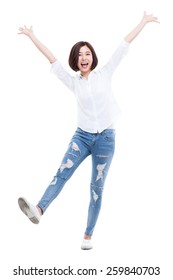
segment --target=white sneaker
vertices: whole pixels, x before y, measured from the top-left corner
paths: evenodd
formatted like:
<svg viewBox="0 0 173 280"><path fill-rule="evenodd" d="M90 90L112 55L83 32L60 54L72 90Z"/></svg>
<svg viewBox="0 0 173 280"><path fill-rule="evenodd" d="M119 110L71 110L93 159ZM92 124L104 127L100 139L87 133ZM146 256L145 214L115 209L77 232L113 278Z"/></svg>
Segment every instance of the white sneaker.
<svg viewBox="0 0 173 280"><path fill-rule="evenodd" d="M38 224L40 220L41 216L41 213L40 215L39 211L36 206L29 203L25 198L21 197L18 200L18 202L19 206L22 211L30 220L32 222L35 224Z"/></svg>
<svg viewBox="0 0 173 280"><path fill-rule="evenodd" d="M83 241L81 247L82 250L89 250L93 248L92 242L91 239L83 239Z"/></svg>

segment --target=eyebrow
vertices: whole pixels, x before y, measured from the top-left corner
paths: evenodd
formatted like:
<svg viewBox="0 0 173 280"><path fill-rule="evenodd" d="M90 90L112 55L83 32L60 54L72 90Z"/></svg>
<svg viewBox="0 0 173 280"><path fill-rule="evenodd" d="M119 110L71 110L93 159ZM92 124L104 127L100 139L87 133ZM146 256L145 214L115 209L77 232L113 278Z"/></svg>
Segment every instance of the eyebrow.
<svg viewBox="0 0 173 280"><path fill-rule="evenodd" d="M89 51L83 52L79 51L79 54L86 53L87 55L87 53L91 54L91 51Z"/></svg>

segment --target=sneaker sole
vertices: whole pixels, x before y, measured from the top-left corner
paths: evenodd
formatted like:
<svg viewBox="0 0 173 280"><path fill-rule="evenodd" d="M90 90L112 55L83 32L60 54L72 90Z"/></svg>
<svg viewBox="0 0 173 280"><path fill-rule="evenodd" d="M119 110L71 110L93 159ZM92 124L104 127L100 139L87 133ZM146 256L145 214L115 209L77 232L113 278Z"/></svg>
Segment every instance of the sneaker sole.
<svg viewBox="0 0 173 280"><path fill-rule="evenodd" d="M90 250L94 248L92 247L87 247L89 248L85 247L81 247L82 250Z"/></svg>
<svg viewBox="0 0 173 280"><path fill-rule="evenodd" d="M32 223L37 224L39 223L39 221L35 216L31 217L33 214L27 202L24 198L19 198L18 201L19 206L21 210L29 219Z"/></svg>

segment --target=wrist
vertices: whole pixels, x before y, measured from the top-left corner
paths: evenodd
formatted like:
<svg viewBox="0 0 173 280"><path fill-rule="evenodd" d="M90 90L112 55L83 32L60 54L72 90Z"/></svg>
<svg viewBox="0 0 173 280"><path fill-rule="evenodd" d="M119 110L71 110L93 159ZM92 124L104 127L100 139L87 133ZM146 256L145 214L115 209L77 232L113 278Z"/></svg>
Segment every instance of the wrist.
<svg viewBox="0 0 173 280"><path fill-rule="evenodd" d="M28 37L33 41L35 39L35 35L32 33L28 33Z"/></svg>
<svg viewBox="0 0 173 280"><path fill-rule="evenodd" d="M143 28L147 22L144 18L143 18L140 23Z"/></svg>

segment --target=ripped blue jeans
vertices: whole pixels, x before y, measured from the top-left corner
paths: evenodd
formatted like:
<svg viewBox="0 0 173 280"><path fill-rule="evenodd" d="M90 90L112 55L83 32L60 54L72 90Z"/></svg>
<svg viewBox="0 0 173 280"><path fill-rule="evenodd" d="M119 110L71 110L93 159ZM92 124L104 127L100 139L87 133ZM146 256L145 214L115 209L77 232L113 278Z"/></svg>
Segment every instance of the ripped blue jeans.
<svg viewBox="0 0 173 280"><path fill-rule="evenodd" d="M86 229L85 234L91 236L92 236L99 214L101 206L103 189L106 177L113 157L115 146L115 133L114 129L107 129L100 133L90 133L86 132L79 128L78 127L71 140L67 150L60 166L57 172L38 204L44 213L47 208L50 204L59 194L65 184L83 160L91 154L92 160L92 171L90 187L90 200L88 212L88 216Z"/></svg>

